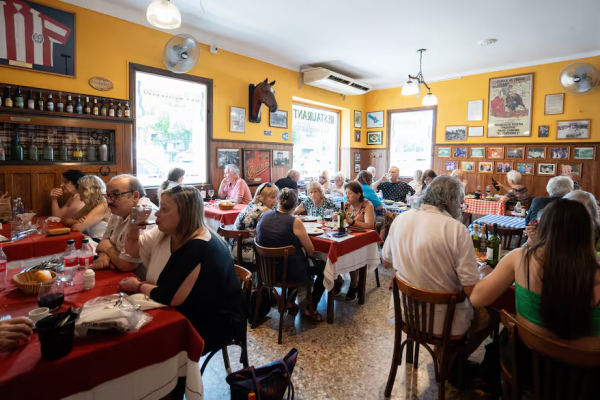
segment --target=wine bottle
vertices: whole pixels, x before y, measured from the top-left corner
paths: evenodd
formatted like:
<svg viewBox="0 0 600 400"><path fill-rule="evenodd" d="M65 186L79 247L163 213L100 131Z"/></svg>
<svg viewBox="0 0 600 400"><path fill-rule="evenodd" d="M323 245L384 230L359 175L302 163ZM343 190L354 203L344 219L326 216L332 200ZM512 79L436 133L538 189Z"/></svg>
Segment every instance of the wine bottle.
<svg viewBox="0 0 600 400"><path fill-rule="evenodd" d="M35 143L34 133L30 133L31 141L28 151L29 160L33 161L37 161L38 159L38 149Z"/></svg>
<svg viewBox="0 0 600 400"><path fill-rule="evenodd" d="M11 160L14 161L24 161L24 150L21 144L20 143L19 134L17 130L15 128L15 139L12 147L11 148Z"/></svg>
<svg viewBox="0 0 600 400"><path fill-rule="evenodd" d="M475 224L474 223L472 237L475 253L479 253L480 251L480 240L481 242L479 231L479 225Z"/></svg>
<svg viewBox="0 0 600 400"><path fill-rule="evenodd" d="M89 101L89 97L86 96L85 110L85 114L90 115L91 113L91 106Z"/></svg>
<svg viewBox="0 0 600 400"><path fill-rule="evenodd" d="M66 107L66 112L69 113L73 113L74 110L70 94L68 94L67 102Z"/></svg>
<svg viewBox="0 0 600 400"><path fill-rule="evenodd" d="M61 144L59 148L59 152L60 160L63 161L68 161L69 158L68 153L68 147L66 143L66 137L63 137L62 143Z"/></svg>
<svg viewBox="0 0 600 400"><path fill-rule="evenodd" d="M493 229L492 234L489 239L487 250L487 257L488 263L493 269L498 264L500 256L501 248L501 241L497 233L497 228L498 228L496 223L493 223Z"/></svg>
<svg viewBox="0 0 600 400"><path fill-rule="evenodd" d="M53 112L54 110L54 102L52 96L53 95L49 93L48 98L46 105L47 110Z"/></svg>
<svg viewBox="0 0 600 400"><path fill-rule="evenodd" d="M0 140L0 161L6 161L6 152L3 144L1 138Z"/></svg>
<svg viewBox="0 0 600 400"><path fill-rule="evenodd" d="M115 108L113 102L113 101L111 98L108 112L108 116L115 117Z"/></svg>
<svg viewBox="0 0 600 400"><path fill-rule="evenodd" d="M78 97L75 108L77 114L82 114L83 112L83 105L82 105L80 96L78 94Z"/></svg>
<svg viewBox="0 0 600 400"><path fill-rule="evenodd" d="M487 257L487 237L486 226L482 224L480 234L480 242L479 246L480 250L480 253L485 254L486 254Z"/></svg>
<svg viewBox="0 0 600 400"><path fill-rule="evenodd" d="M62 92L59 92L59 100L56 106L58 112L64 112L64 103L62 101Z"/></svg>
<svg viewBox="0 0 600 400"><path fill-rule="evenodd" d="M93 144L91 136L88 136L88 145L86 151L86 160L89 161L96 161L96 150Z"/></svg>
<svg viewBox="0 0 600 400"><path fill-rule="evenodd" d="M48 136L45 142L44 141L43 157L45 161L54 161L54 150L51 144L50 137L49 133Z"/></svg>
<svg viewBox="0 0 600 400"><path fill-rule="evenodd" d="M5 97L5 101L4 106L12 108L13 106L13 101L11 97L11 90L10 86L7 86L7 90L8 94L6 98Z"/></svg>
<svg viewBox="0 0 600 400"><path fill-rule="evenodd" d="M124 117L123 116L123 110L120 102L119 101L116 111L116 116L120 118Z"/></svg>
<svg viewBox="0 0 600 400"><path fill-rule="evenodd" d="M345 206L344 202L342 202L340 211L338 213L338 232L341 233L345 232L346 216Z"/></svg>
<svg viewBox="0 0 600 400"><path fill-rule="evenodd" d="M24 99L20 86L18 89L18 92L15 99L15 107L23 109L24 107Z"/></svg>
<svg viewBox="0 0 600 400"><path fill-rule="evenodd" d="M124 109L124 114L125 118L130 118L130 109L129 102L126 102L125 111Z"/></svg>
<svg viewBox="0 0 600 400"><path fill-rule="evenodd" d="M34 110L35 108L35 102L33 93L31 89L30 90L30 94L28 100L28 109Z"/></svg>
<svg viewBox="0 0 600 400"><path fill-rule="evenodd" d="M44 111L44 103L43 94L41 90L40 93L38 100L38 108L40 111Z"/></svg>
<svg viewBox="0 0 600 400"><path fill-rule="evenodd" d="M102 101L102 106L100 112L101 116L107 116L107 110L105 100L104 98Z"/></svg>
<svg viewBox="0 0 600 400"><path fill-rule="evenodd" d="M83 152L79 144L78 139L76 136L74 140L74 144L73 159L76 161L83 161Z"/></svg>
<svg viewBox="0 0 600 400"><path fill-rule="evenodd" d="M95 98L94 101L93 111L93 115L99 115L99 109L97 101L97 98Z"/></svg>

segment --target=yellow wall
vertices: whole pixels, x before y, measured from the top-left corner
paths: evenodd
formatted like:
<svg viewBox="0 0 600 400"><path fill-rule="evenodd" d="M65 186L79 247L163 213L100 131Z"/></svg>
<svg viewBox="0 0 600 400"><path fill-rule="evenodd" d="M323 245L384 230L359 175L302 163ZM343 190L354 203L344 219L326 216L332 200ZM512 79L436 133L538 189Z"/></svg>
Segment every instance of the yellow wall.
<svg viewBox="0 0 600 400"><path fill-rule="evenodd" d="M351 135L353 109L363 110L365 96L348 96L344 102L341 95L308 86L299 89L297 72L221 50L215 55L210 53L207 46L202 45L199 63L189 74L213 79L214 86L213 111L214 139L222 139L287 143L281 138L284 131L291 135L292 109L292 95L348 110L341 113L342 121L342 134L345 138ZM39 87L60 91L81 93L125 99L129 98L128 85L128 62L156 67L165 68L162 59L163 48L171 35L71 5L51 0L35 0L39 3L76 13L76 78L72 79L29 71L0 68L0 81L16 85ZM276 80L275 91L280 110L288 111L288 129L270 128L267 108L262 108L262 120L260 124L246 123L246 133L229 133L229 106L245 107L248 111L248 84L257 84L265 79ZM109 92L99 92L88 85L88 79L95 76L105 77L114 83L114 89ZM273 136L264 136L264 130L272 130Z"/></svg>
<svg viewBox="0 0 600 400"><path fill-rule="evenodd" d="M484 137L467 138L467 143L520 143L556 141L556 123L560 120L591 119L591 132L590 139L584 141L600 142L600 120L594 120L600 108L600 89L581 95L565 94L564 115L544 115L545 94L564 93L558 82L558 75L565 66L575 61L588 62L600 69L600 56L583 59L501 71L464 77L460 79L439 82L430 84L432 91L438 99L436 134L436 143L445 143L445 126L455 125L484 126ZM488 87L490 78L516 75L534 72L532 131L531 137L511 138L487 138ZM422 96L419 100L414 96L401 96L399 88L374 91L367 94L365 110L369 111L421 107ZM467 101L484 99L484 120L467 122ZM537 138L538 125L550 125L550 138ZM388 123L386 114L385 129ZM453 143L466 143L464 142L449 142Z"/></svg>

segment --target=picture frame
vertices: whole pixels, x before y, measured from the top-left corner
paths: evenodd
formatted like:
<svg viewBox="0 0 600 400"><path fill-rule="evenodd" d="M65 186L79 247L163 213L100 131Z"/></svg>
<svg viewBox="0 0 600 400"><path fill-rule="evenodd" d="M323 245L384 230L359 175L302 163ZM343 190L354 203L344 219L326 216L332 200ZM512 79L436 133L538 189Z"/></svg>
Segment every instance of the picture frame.
<svg viewBox="0 0 600 400"><path fill-rule="evenodd" d="M509 172L513 169L513 164L512 162L502 161L497 161L495 165L495 173L498 174L505 174Z"/></svg>
<svg viewBox="0 0 600 400"><path fill-rule="evenodd" d="M535 170L535 166L533 162L529 162L531 163L517 163L517 171L523 175L534 175Z"/></svg>
<svg viewBox="0 0 600 400"><path fill-rule="evenodd" d="M482 121L483 119L483 104L484 100L475 100L473 101L468 101L467 121Z"/></svg>
<svg viewBox="0 0 600 400"><path fill-rule="evenodd" d="M242 177L249 186L257 186L263 183L271 182L271 149L242 149Z"/></svg>
<svg viewBox="0 0 600 400"><path fill-rule="evenodd" d="M490 146L486 147L486 158L489 159L504 159L505 157L505 150L503 146Z"/></svg>
<svg viewBox="0 0 600 400"><path fill-rule="evenodd" d="M467 158L467 147L454 147L453 150L453 157L456 158Z"/></svg>
<svg viewBox="0 0 600 400"><path fill-rule="evenodd" d="M230 132L245 133L246 119L246 110L245 108L230 106Z"/></svg>
<svg viewBox="0 0 600 400"><path fill-rule="evenodd" d="M485 148L483 147L471 147L470 150L470 158L485 158Z"/></svg>
<svg viewBox="0 0 600 400"><path fill-rule="evenodd" d="M549 149L550 157L548 157L552 160L569 160L570 158L570 147L568 146L550 146L550 151Z"/></svg>
<svg viewBox="0 0 600 400"><path fill-rule="evenodd" d="M354 164L354 171L355 173L359 173L361 170L361 164Z"/></svg>
<svg viewBox="0 0 600 400"><path fill-rule="evenodd" d="M448 141L466 141L466 136L467 126L465 125L461 125L459 126L446 126L445 131L445 140Z"/></svg>
<svg viewBox="0 0 600 400"><path fill-rule="evenodd" d="M272 150L273 154L273 167L289 167L291 166L291 162L290 151L286 150Z"/></svg>
<svg viewBox="0 0 600 400"><path fill-rule="evenodd" d="M384 111L376 111L374 112L369 112L366 114L367 118L366 123L366 128L369 129L376 128L380 128L384 126Z"/></svg>
<svg viewBox="0 0 600 400"><path fill-rule="evenodd" d="M287 129L288 127L288 112L283 110L278 110L278 111L269 113L269 127L283 128Z"/></svg>
<svg viewBox="0 0 600 400"><path fill-rule="evenodd" d="M567 173L572 173L577 175L582 176L582 163L576 163L570 162L568 163L561 163L560 165L560 169L559 173L562 175L569 174Z"/></svg>
<svg viewBox="0 0 600 400"><path fill-rule="evenodd" d="M537 175L546 176L555 176L556 174L556 163L552 163L540 162L536 164L537 168Z"/></svg>
<svg viewBox="0 0 600 400"><path fill-rule="evenodd" d="M239 167L240 165L240 149L224 148L217 148L217 168L225 168L226 165L233 164Z"/></svg>
<svg viewBox="0 0 600 400"><path fill-rule="evenodd" d="M458 169L458 161L445 161L445 171L453 171L457 169Z"/></svg>
<svg viewBox="0 0 600 400"><path fill-rule="evenodd" d="M449 147L438 147L438 155L437 153L438 158L449 158L451 155L451 148Z"/></svg>
<svg viewBox="0 0 600 400"><path fill-rule="evenodd" d="M591 120L586 119L583 120L557 121L557 131L556 136L557 140L566 139L566 140L583 139L590 139L590 126Z"/></svg>
<svg viewBox="0 0 600 400"><path fill-rule="evenodd" d="M362 128L362 111L355 110L354 113L354 128Z"/></svg>
<svg viewBox="0 0 600 400"><path fill-rule="evenodd" d="M382 143L382 139L383 131L373 131L367 133L367 145L381 145Z"/></svg>
<svg viewBox="0 0 600 400"><path fill-rule="evenodd" d="M539 126L538 127L538 137L541 138L548 138L549 136L549 125L541 125Z"/></svg>
<svg viewBox="0 0 600 400"><path fill-rule="evenodd" d="M526 149L527 159L530 160L534 159L537 160L545 160L546 158L546 146L528 146Z"/></svg>
<svg viewBox="0 0 600 400"><path fill-rule="evenodd" d="M361 143L361 131L359 130L355 130L355 136L354 141L359 143L360 141Z"/></svg>
<svg viewBox="0 0 600 400"><path fill-rule="evenodd" d="M544 111L544 115L558 115L564 113L564 105L565 93L558 93L556 94L546 94L545 97Z"/></svg>
<svg viewBox="0 0 600 400"><path fill-rule="evenodd" d="M576 160L595 160L595 146L591 146L587 147L574 147L573 159Z"/></svg>
<svg viewBox="0 0 600 400"><path fill-rule="evenodd" d="M354 162L360 162L361 160L361 154L359 153L354 153Z"/></svg>
<svg viewBox="0 0 600 400"><path fill-rule="evenodd" d="M506 158L509 159L524 159L525 152L525 148L524 146L512 147L508 147L507 145L506 150Z"/></svg>
<svg viewBox="0 0 600 400"><path fill-rule="evenodd" d="M475 162L473 161L461 161L460 164L460 169L466 172L472 172L472 173L476 172L475 169Z"/></svg>
<svg viewBox="0 0 600 400"><path fill-rule="evenodd" d="M491 78L489 82L488 105L488 137L527 137L531 136L531 119L534 73L528 73L526 74L495 78Z"/></svg>
<svg viewBox="0 0 600 400"><path fill-rule="evenodd" d="M485 161L480 161L478 164L478 172L484 174L492 174L494 170L494 164L493 162Z"/></svg>
<svg viewBox="0 0 600 400"><path fill-rule="evenodd" d="M484 137L484 126L469 126L468 129L468 136L471 137Z"/></svg>

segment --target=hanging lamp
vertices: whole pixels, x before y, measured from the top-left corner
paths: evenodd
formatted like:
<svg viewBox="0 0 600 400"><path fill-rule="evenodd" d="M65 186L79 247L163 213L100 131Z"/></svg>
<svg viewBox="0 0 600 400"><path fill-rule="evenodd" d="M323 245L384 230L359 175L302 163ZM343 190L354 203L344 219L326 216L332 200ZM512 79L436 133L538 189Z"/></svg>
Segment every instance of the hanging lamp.
<svg viewBox="0 0 600 400"><path fill-rule="evenodd" d="M409 79L407 83L403 86L401 91L401 95L406 96L411 96L416 94L419 99L421 92L421 85L423 85L428 89L429 93L424 97L422 101L422 105L428 106L432 105L436 105L438 102L437 97L431 93L431 90L424 79L422 72L422 56L426 49L420 49L417 51L419 54L419 73L415 76L411 76L409 73ZM415 79L417 83L413 82Z"/></svg>
<svg viewBox="0 0 600 400"><path fill-rule="evenodd" d="M162 29L175 29L181 26L181 14L177 7L169 0L156 0L148 6L146 15L148 22L152 25Z"/></svg>

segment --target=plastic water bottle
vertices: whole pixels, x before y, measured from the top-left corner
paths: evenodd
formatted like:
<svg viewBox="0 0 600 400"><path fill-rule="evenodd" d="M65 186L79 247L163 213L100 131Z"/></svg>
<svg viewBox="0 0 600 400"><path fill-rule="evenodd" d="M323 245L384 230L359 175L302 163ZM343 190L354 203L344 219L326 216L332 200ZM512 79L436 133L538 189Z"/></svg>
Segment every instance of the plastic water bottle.
<svg viewBox="0 0 600 400"><path fill-rule="evenodd" d="M522 206L520 202L517 202L517 203L514 209L514 213L516 216L520 216L522 212Z"/></svg>
<svg viewBox="0 0 600 400"><path fill-rule="evenodd" d="M82 247L79 252L78 259L79 266L87 268L93 264L93 251L92 247L89 243L89 239L85 238L82 241Z"/></svg>
<svg viewBox="0 0 600 400"><path fill-rule="evenodd" d="M64 267L66 268L70 267L74 267L78 265L78 252L75 247L75 242L72 238L67 241L67 247L65 252L63 255Z"/></svg>
<svg viewBox="0 0 600 400"><path fill-rule="evenodd" d="M3 246L0 242L0 282L5 283L7 282L7 257L4 252L3 250Z"/></svg>

